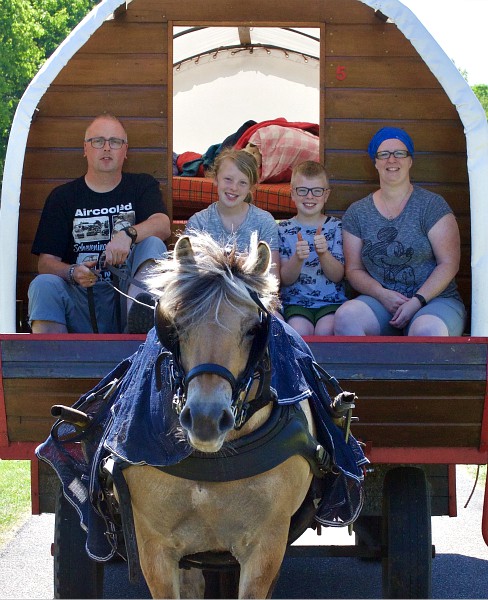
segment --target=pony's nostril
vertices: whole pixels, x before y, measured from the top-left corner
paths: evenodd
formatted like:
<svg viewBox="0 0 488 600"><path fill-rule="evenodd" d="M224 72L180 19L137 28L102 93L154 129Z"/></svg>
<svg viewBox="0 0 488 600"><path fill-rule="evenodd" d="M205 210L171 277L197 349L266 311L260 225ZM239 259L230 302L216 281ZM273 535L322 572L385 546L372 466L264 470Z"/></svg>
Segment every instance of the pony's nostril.
<svg viewBox="0 0 488 600"><path fill-rule="evenodd" d="M180 423L184 428L188 430L191 429L192 423L192 417L190 408L187 406L185 406L182 411L180 415Z"/></svg>
<svg viewBox="0 0 488 600"><path fill-rule="evenodd" d="M221 432L228 431L234 427L235 422L234 417L232 413L229 409L225 409L223 412L221 417L219 421L219 427Z"/></svg>

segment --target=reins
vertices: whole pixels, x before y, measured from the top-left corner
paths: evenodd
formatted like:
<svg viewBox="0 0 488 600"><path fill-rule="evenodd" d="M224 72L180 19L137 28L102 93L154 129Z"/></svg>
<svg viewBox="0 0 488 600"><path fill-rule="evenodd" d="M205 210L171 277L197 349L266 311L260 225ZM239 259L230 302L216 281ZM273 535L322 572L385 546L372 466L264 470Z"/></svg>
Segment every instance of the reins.
<svg viewBox="0 0 488 600"><path fill-rule="evenodd" d="M126 271L110 265L105 265L104 269L111 272L117 284L115 284L110 281L103 281L107 284L116 292L120 295L150 309L155 307L147 304L146 304L127 294L120 289L120 281L126 281L128 285L133 285L151 294L156 299L156 297L151 293L148 285L144 281L138 280L133 277ZM93 287L87 288L87 298L91 324L93 333L99 333L97 320ZM121 329L121 315L120 302L115 302L117 316L116 314L118 328Z"/></svg>

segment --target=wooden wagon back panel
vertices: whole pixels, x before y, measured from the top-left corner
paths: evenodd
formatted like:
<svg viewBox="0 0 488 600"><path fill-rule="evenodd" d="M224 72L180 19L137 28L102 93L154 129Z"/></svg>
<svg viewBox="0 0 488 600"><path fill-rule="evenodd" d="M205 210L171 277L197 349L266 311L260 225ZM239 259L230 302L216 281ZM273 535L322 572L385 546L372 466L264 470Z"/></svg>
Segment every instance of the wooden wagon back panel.
<svg viewBox="0 0 488 600"><path fill-rule="evenodd" d="M455 211L462 233L462 264L458 282L465 301L470 302L470 216L465 137L460 119L447 95L413 46L394 24L386 22L369 7L357 0L314 0L305 4L300 0L281 1L278 21L275 3L252 0L242 3L209 1L205 3L155 0L134 0L128 6L117 10L113 19L105 22L67 63L40 100L28 139L22 184L19 235L17 298L26 300L28 286L36 272L36 259L29 252L45 198L53 187L83 174L85 166L81 145L84 129L95 115L105 111L112 112L122 119L127 128L130 144L127 171L148 171L160 181L166 201L176 219L181 218L171 199L172 135L172 46L173 26L182 25L272 27L319 27L321 32L320 79L320 133L323 158L330 175L333 190L328 205L329 212L341 216L348 205L377 187L377 173L365 150L372 133L385 124L407 128L415 141L417 150L411 175L415 182L443 195Z"/></svg>

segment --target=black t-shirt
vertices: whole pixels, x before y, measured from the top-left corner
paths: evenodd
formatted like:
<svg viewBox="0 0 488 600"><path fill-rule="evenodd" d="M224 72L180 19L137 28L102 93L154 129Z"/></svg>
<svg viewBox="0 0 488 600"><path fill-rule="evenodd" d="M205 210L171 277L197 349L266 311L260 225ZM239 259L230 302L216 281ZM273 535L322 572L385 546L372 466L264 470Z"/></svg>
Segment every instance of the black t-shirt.
<svg viewBox="0 0 488 600"><path fill-rule="evenodd" d="M38 255L42 253L49 254L59 257L68 264L81 263L92 260L98 260L113 233L127 226L138 224L156 213L167 213L161 194L159 183L149 174L123 173L121 183L110 192L99 193L92 190L86 185L84 176L54 189L47 198L32 247L32 253ZM109 277L108 271L104 276Z"/></svg>

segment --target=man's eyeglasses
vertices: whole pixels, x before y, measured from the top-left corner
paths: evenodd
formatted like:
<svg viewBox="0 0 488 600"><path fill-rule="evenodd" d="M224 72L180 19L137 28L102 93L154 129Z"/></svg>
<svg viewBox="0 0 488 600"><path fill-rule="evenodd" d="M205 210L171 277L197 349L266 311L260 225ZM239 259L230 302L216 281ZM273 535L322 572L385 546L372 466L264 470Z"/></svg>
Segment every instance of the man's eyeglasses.
<svg viewBox="0 0 488 600"><path fill-rule="evenodd" d="M400 159L410 156L410 153L406 150L396 150L394 151L380 151L376 153L376 159L383 160L388 160L392 154L395 158Z"/></svg>
<svg viewBox="0 0 488 600"><path fill-rule="evenodd" d="M113 137L109 138L101 137L93 137L85 140L83 140L87 143L91 143L91 146L96 149L103 149L107 141L111 149L120 149L128 141L120 138Z"/></svg>
<svg viewBox="0 0 488 600"><path fill-rule="evenodd" d="M323 196L326 191L329 191L329 188L316 187L312 188L302 187L297 187L296 186L295 191L297 195L303 197L307 196L309 192L315 197L319 197Z"/></svg>

